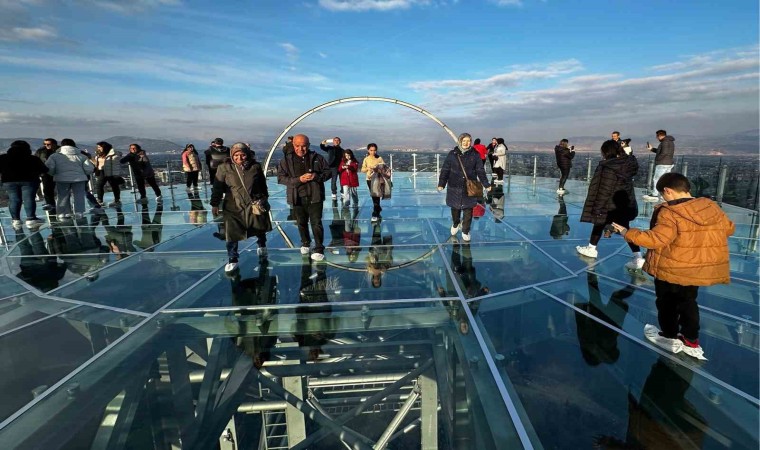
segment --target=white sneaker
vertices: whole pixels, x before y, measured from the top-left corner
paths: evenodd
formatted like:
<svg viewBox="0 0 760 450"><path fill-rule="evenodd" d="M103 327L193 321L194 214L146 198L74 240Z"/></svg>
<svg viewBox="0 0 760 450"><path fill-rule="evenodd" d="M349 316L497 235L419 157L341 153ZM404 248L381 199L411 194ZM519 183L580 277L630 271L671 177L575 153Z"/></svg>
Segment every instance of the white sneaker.
<svg viewBox="0 0 760 450"><path fill-rule="evenodd" d="M648 202L655 202L659 201L659 196L649 195L650 194L646 194L642 196L643 199Z"/></svg>
<svg viewBox="0 0 760 450"><path fill-rule="evenodd" d="M38 218L33 218L35 219L27 219L25 223L27 227L31 228L40 226L45 223L44 221Z"/></svg>
<svg viewBox="0 0 760 450"><path fill-rule="evenodd" d="M459 229L459 228L458 224L457 226L452 226L450 230L452 236L454 236L458 233Z"/></svg>
<svg viewBox="0 0 760 450"><path fill-rule="evenodd" d="M158 196L157 196L155 200L157 201L155 202L162 202L163 200L162 196L160 195Z"/></svg>
<svg viewBox="0 0 760 450"><path fill-rule="evenodd" d="M654 325L646 324L644 328L644 334L647 339L659 347L673 353L678 353L683 350L684 345L681 340L677 339L666 338L660 334L660 330Z"/></svg>
<svg viewBox="0 0 760 450"><path fill-rule="evenodd" d="M314 261L319 262L324 260L324 254L320 253L315 253L311 254L311 259Z"/></svg>
<svg viewBox="0 0 760 450"><path fill-rule="evenodd" d="M556 193L559 195L563 195L567 192L565 191L567 190L560 188L556 190Z"/></svg>
<svg viewBox="0 0 760 450"><path fill-rule="evenodd" d="M371 218L371 222L373 223L378 222L379 218L376 216L372 216Z"/></svg>
<svg viewBox="0 0 760 450"><path fill-rule="evenodd" d="M638 270L642 269L645 259L642 257L633 257L632 260L625 264L625 268L629 270Z"/></svg>
<svg viewBox="0 0 760 450"><path fill-rule="evenodd" d="M337 200L337 196L336 194L332 194L332 200Z"/></svg>
<svg viewBox="0 0 760 450"><path fill-rule="evenodd" d="M580 254L587 257L593 258L597 258L598 254L598 250L594 247L588 246L576 246L576 251Z"/></svg>
<svg viewBox="0 0 760 450"><path fill-rule="evenodd" d="M471 238L470 234L468 233L462 233L462 238L464 242L470 242Z"/></svg>
<svg viewBox="0 0 760 450"><path fill-rule="evenodd" d="M302 246L300 249L301 256L302 255L308 255L310 251L310 247L306 246Z"/></svg>
<svg viewBox="0 0 760 450"><path fill-rule="evenodd" d="M230 262L225 265L225 272L231 272L235 270L238 266L238 263L236 262Z"/></svg>
<svg viewBox="0 0 760 450"><path fill-rule="evenodd" d="M266 256L268 255L268 251L266 247L261 247L257 248L257 255L260 256Z"/></svg>
<svg viewBox="0 0 760 450"><path fill-rule="evenodd" d="M18 230L22 229L22 221L20 220L14 220L16 219L12 220L12 227L13 229Z"/></svg>

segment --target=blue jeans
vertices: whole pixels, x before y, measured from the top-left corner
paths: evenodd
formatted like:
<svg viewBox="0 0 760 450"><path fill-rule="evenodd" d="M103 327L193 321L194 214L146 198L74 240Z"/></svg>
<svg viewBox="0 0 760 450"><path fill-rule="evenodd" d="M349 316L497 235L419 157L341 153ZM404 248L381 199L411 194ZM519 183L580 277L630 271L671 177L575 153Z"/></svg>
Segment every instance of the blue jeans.
<svg viewBox="0 0 760 450"><path fill-rule="evenodd" d="M74 209L75 213L85 213L85 203L86 181L82 181L78 182L56 182L57 203L56 208L56 214L72 214L71 201L71 197L73 197Z"/></svg>
<svg viewBox="0 0 760 450"><path fill-rule="evenodd" d="M25 210L27 220L36 218L36 201L35 197L39 186L39 181L31 182L9 182L3 183L9 196L9 208L12 220L20 220L20 215L22 204Z"/></svg>
<svg viewBox="0 0 760 450"><path fill-rule="evenodd" d="M660 196L656 188L657 183L664 174L669 173L673 169L674 165L655 165L654 172L652 180L652 184L651 195L654 196Z"/></svg>

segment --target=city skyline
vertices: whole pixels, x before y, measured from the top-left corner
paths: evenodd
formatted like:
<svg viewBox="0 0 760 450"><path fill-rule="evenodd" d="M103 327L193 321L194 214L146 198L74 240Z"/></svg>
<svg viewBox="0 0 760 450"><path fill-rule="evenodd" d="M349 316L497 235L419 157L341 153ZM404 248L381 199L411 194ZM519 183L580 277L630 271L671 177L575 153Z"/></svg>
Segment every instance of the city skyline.
<svg viewBox="0 0 760 450"><path fill-rule="evenodd" d="M218 3L212 6L193 1L143 0L126 3L108 0L44 0L0 1L0 8L0 136L70 136L90 142L116 135L204 141L221 134L227 140L252 139L271 142L288 123L305 111L327 101L350 96L382 96L404 100L429 110L456 132L466 131L482 137L504 136L513 141L546 141L558 136L603 136L618 128L626 135L645 136L662 127L675 135L731 134L756 129L760 116L758 102L758 2L740 1L725 4L703 1L690 2L688 7L656 2L558 2L548 1L318 0L283 5L274 1ZM449 145L450 139L437 125L417 113L395 105L358 103L327 109L308 118L295 129L320 138L338 134L359 141L402 142L411 147Z"/></svg>

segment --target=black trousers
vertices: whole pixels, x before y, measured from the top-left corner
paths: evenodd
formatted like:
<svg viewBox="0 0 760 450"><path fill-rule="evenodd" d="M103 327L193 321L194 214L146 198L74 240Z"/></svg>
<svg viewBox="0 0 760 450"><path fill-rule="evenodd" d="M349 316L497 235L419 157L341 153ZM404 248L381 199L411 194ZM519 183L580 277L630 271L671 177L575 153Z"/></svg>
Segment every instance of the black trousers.
<svg viewBox="0 0 760 450"><path fill-rule="evenodd" d="M668 338L675 338L679 332L688 340L693 341L698 340L699 325L700 319L698 306L696 301L698 294L698 286L685 286L671 283L655 278L654 282L659 325L664 336Z"/></svg>
<svg viewBox="0 0 760 450"><path fill-rule="evenodd" d="M322 202L311 203L310 198L306 197L298 197L296 205L293 205L293 211L297 224L302 246L308 247L311 243L311 237L309 233L309 222L314 236L315 246L314 251L317 253L324 253L324 230L322 222L323 204Z"/></svg>
<svg viewBox="0 0 760 450"><path fill-rule="evenodd" d="M332 194L337 195L338 189L340 182L338 167L330 167L331 179L331 190Z"/></svg>
<svg viewBox="0 0 760 450"><path fill-rule="evenodd" d="M134 181L140 194L140 198L146 198L146 192L145 185L146 183L151 186L156 196L157 197L161 195L161 191L154 176L146 177L140 175L134 174Z"/></svg>
<svg viewBox="0 0 760 450"><path fill-rule="evenodd" d="M469 234L471 226L473 214L473 208L462 209L452 208L451 207L451 211L453 226L458 226L461 220L463 234Z"/></svg>
<svg viewBox="0 0 760 450"><path fill-rule="evenodd" d="M42 182L41 185L44 198L46 204L51 205L56 205L55 194L55 184L54 180L52 176L46 174L42 174L41 178Z"/></svg>
<svg viewBox="0 0 760 450"><path fill-rule="evenodd" d="M493 170L495 173L497 177L497 180L503 180L504 173L504 169L500 168L494 168Z"/></svg>
<svg viewBox="0 0 760 450"><path fill-rule="evenodd" d="M186 185L188 188L192 186L195 187L198 185L199 171L195 171L191 172L186 172Z"/></svg>
<svg viewBox="0 0 760 450"><path fill-rule="evenodd" d="M217 168L211 168L210 166L208 167L209 173L209 184L213 184L216 177Z"/></svg>
<svg viewBox="0 0 760 450"><path fill-rule="evenodd" d="M382 206L381 208L380 203L381 198L370 195L371 198L373 203L373 211L372 216L375 217L379 217L382 210ZM367 184L371 195L371 184L370 180L367 180Z"/></svg>
<svg viewBox="0 0 760 450"><path fill-rule="evenodd" d="M561 176L559 180L559 188L562 189L564 188L567 179L568 179L570 172L570 167L565 168L561 167L560 168Z"/></svg>
<svg viewBox="0 0 760 450"><path fill-rule="evenodd" d="M111 177L101 176L96 179L96 190L97 198L100 203L103 203L104 194L105 190L105 184L108 183L111 187L114 197L114 201L120 201L120 187L118 181L116 177Z"/></svg>

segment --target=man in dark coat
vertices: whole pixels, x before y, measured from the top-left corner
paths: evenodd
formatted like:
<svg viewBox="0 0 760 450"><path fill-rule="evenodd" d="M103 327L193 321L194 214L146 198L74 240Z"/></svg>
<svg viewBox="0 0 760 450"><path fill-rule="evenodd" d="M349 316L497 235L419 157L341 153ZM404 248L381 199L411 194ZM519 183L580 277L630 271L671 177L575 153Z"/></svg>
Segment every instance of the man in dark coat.
<svg viewBox="0 0 760 450"><path fill-rule="evenodd" d="M338 168L343 158L343 154L344 150L341 146L341 139L335 136L332 140L332 144L328 144L328 140L323 140L320 144L320 150L327 152L327 161L331 174L331 184L332 200L337 200L338 185L339 183Z"/></svg>
<svg viewBox="0 0 760 450"><path fill-rule="evenodd" d="M233 145L230 151L231 157L219 166L217 170L211 197L212 215L218 216L220 203L223 209L226 246L229 260L224 272L232 272L237 268L239 256L238 249L238 242L253 236L257 236L258 246L257 252L260 257L266 257L266 233L272 229L271 221L268 212L261 214L254 214L253 207L253 202L260 202L264 209L268 211L268 192L265 175L260 164L254 160L253 155L247 144L241 142Z"/></svg>
<svg viewBox="0 0 760 450"><path fill-rule="evenodd" d="M42 210L54 212L55 210L55 183L52 176L45 173L41 175L42 185L42 192L44 197L45 203ZM35 152L35 156L41 160L43 164L46 163L48 157L56 152L59 147L56 139L50 138L46 138L43 142L43 147L41 147Z"/></svg>
<svg viewBox="0 0 760 450"><path fill-rule="evenodd" d="M212 141L209 148L204 152L206 164L209 171L210 184L214 184L216 173L218 166L225 162L230 156L230 149L223 145L223 139L219 137Z"/></svg>
<svg viewBox="0 0 760 450"><path fill-rule="evenodd" d="M666 130L657 130L656 137L660 143L656 149L647 142L647 148L656 154L655 159L655 167L649 194L643 196L644 200L654 202L660 200L659 194L656 188L657 183L661 176L671 171L674 166L674 151L675 153L674 137L667 135Z"/></svg>
<svg viewBox="0 0 760 450"><path fill-rule="evenodd" d="M452 220L451 235L455 236L459 230L461 222L462 239L467 242L471 240L470 233L470 227L472 220L473 209L477 203L477 198L468 196L466 188L467 179L475 181L480 180L484 188L490 188L480 156L471 146L471 136L463 132L458 139L459 145L449 152L442 167L437 188L440 192L447 187L446 204L451 208Z"/></svg>
<svg viewBox="0 0 760 450"><path fill-rule="evenodd" d="M313 261L322 261L324 257L324 232L322 221L323 202L325 197L324 182L331 178L331 171L326 160L321 156L309 150L309 140L306 135L300 134L295 136L293 142L294 152L284 157L280 162L278 168L278 183L287 186L287 202L293 209L293 213L296 219L301 240L301 255L308 255L310 251L311 238L308 227L310 222L315 242L314 253L310 254Z"/></svg>
<svg viewBox="0 0 760 450"><path fill-rule="evenodd" d="M139 191L141 203L147 203L145 184L150 185L154 192L157 202L161 202L162 198L161 191L156 180L154 171L145 151L136 143L132 143L129 148L129 153L119 160L123 164L128 163L132 170L133 180Z"/></svg>
<svg viewBox="0 0 760 450"><path fill-rule="evenodd" d="M575 155L574 146L567 147L569 142L567 139L562 139L559 144L554 148L557 166L560 170L561 174L559 181L559 186L556 192L561 196L567 192L564 188L565 183L569 176L570 170L572 166L572 160Z"/></svg>

